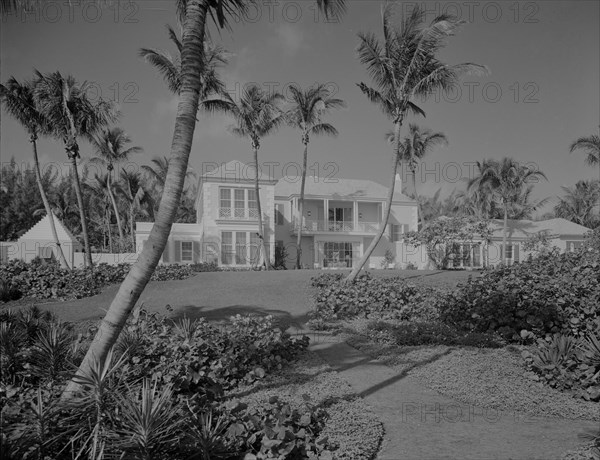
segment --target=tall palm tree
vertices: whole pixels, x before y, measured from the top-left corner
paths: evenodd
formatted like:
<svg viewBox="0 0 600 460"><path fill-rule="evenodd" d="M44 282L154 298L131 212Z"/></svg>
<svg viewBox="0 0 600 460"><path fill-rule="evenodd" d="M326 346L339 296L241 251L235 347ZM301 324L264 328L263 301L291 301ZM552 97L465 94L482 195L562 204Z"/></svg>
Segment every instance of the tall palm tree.
<svg viewBox="0 0 600 460"><path fill-rule="evenodd" d="M121 285L106 314L91 345L78 370L78 375L87 372L95 360L104 361L110 349L116 341L131 312L149 280L166 246L172 225L176 217L177 206L181 199L196 122L202 84L201 74L204 67L204 49L207 19L212 17L220 28L226 27L228 17L235 13L241 18L248 3L243 0L177 0L178 19L183 26L181 60L181 88L175 124L168 171L160 207L147 243ZM344 0L316 0L319 8L328 16L335 16L343 12ZM64 398L69 398L79 387L77 381L71 380L64 393Z"/></svg>
<svg viewBox="0 0 600 460"><path fill-rule="evenodd" d="M465 72L483 74L488 71L484 66L468 63L449 66L435 57L438 52L463 23L455 17L447 15L436 17L430 24L426 24L426 12L417 7L402 18L399 25L394 23L394 4L386 4L382 11L383 33L383 42L373 33L359 33L358 58L367 69L374 82L376 88L370 87L364 83L357 85L370 101L378 105L386 116L390 118L394 125L394 144L391 166L391 178L383 221L380 229L356 266L347 278L347 282L352 282L366 263L384 234L389 219L394 192L396 175L401 158L401 129L408 112L424 115L423 111L411 101L418 97L427 98L434 90L451 88Z"/></svg>
<svg viewBox="0 0 600 460"><path fill-rule="evenodd" d="M35 105L33 82L28 82L20 83L12 76L4 85L0 85L0 98L7 113L15 119L22 125L29 135L29 140L32 146L36 179L39 190L50 225L53 239L57 249L57 254L61 265L66 268L70 268L63 251L58 237L54 220L54 216L44 187L40 168L37 147L37 142L39 135L48 134L50 130L47 119L38 111Z"/></svg>
<svg viewBox="0 0 600 460"><path fill-rule="evenodd" d="M119 211L113 191L113 179L112 177L115 166L128 160L131 154L143 152L142 148L138 146L125 147L132 141L122 128L118 127L109 128L105 127L97 135L90 138L92 144L96 151L96 157L91 160L102 165L108 170L107 181L107 191L113 207L116 218L120 241L119 245L121 249L124 242L124 234Z"/></svg>
<svg viewBox="0 0 600 460"><path fill-rule="evenodd" d="M555 217L561 217L589 228L594 228L600 224L600 214L596 215L594 211L596 203L600 196L600 182L582 180L577 182L575 187L562 187L564 194L559 200L558 204L554 208Z"/></svg>
<svg viewBox="0 0 600 460"><path fill-rule="evenodd" d="M302 253L301 244L304 201L307 166L308 146L311 136L326 135L336 137L339 133L333 125L322 121L323 116L327 114L332 110L345 107L345 102L341 99L334 97L326 85L318 84L305 90L295 85L290 86L292 108L286 114L287 124L300 131L302 135L301 139L304 146L299 207L300 224L297 230L297 253L296 268L301 269L301 257Z"/></svg>
<svg viewBox="0 0 600 460"><path fill-rule="evenodd" d="M501 161L493 160L487 160L482 163L479 175L469 182L468 189L480 189L486 192L490 191L494 200L502 210L503 216L503 262L506 263L507 259L507 245L508 219L511 212L515 215L515 210L518 206L524 204L519 202L524 193L528 195L531 193L531 182L541 178L547 179L543 172L521 165L512 158L505 158Z"/></svg>
<svg viewBox="0 0 600 460"><path fill-rule="evenodd" d="M591 166L598 165L599 179L599 186L600 184L600 136L596 135L592 135L587 137L581 137L571 144L570 151L572 153L576 150L583 150L586 156L586 163ZM600 195L598 198L599 214L600 212Z"/></svg>
<svg viewBox="0 0 600 460"><path fill-rule="evenodd" d="M181 71L182 67L181 54L183 48L183 44L177 34L171 26L167 26L167 31L169 38L173 43L177 50L177 55L173 57L168 53L155 49L143 48L139 50L139 55L158 70L167 84L170 91L174 94L179 95L182 87L182 78ZM201 101L208 98L214 94L224 94L226 89L225 85L218 74L218 68L228 64L228 56L226 52L222 47L213 45L207 40L204 44L204 56L205 64L200 78L202 79L200 99Z"/></svg>
<svg viewBox="0 0 600 460"><path fill-rule="evenodd" d="M81 188L81 184L77 168L77 161L80 157L78 138L88 138L94 135L101 129L118 118L118 114L113 103L101 100L94 104L87 96L87 83L78 84L72 75L64 76L58 71L44 75L36 71L37 79L34 92L37 109L48 119L49 124L52 128L52 136L63 141L71 166L79 209L87 263L88 267L93 268L86 215Z"/></svg>
<svg viewBox="0 0 600 460"><path fill-rule="evenodd" d="M109 188L109 172L101 175L95 174L93 180L84 183L84 190L89 193L92 204L90 219L92 223L96 223L98 228L100 228L103 234L105 229L108 240L109 253L113 253L112 220L111 212L112 204L112 193ZM103 237L103 247L104 245L104 239Z"/></svg>
<svg viewBox="0 0 600 460"><path fill-rule="evenodd" d="M122 169L120 175L122 180L117 185L117 189L120 194L127 203L129 208L128 210L131 242L132 246L132 251L136 252L135 227L135 219L137 214L142 208L143 204L146 204L147 213L153 220L154 216L154 204L151 196L144 188L141 174L138 172L132 172Z"/></svg>
<svg viewBox="0 0 600 460"><path fill-rule="evenodd" d="M279 105L283 101L283 96L276 92L268 93L255 84L251 84L244 90L239 101L235 102L227 94L226 98L228 106L225 110L234 118L235 124L231 126L231 132L237 136L250 141L255 169L255 189L258 219L258 236L261 247L261 257L266 269L270 270L270 263L264 239L264 227L260 193L260 168L258 160L258 152L260 148L262 139L276 130L285 122L285 114L280 110Z"/></svg>
<svg viewBox="0 0 600 460"><path fill-rule="evenodd" d="M411 179L413 190L413 196L417 203L419 217L421 228L425 221L421 207L416 184L416 171L419 161L430 151L436 146L442 144L447 145L448 140L445 134L440 132L433 132L429 129L419 127L417 124L411 123L409 126L409 134L403 138L402 144L400 160L405 162L411 173ZM387 137L389 142L394 144L394 132L388 132Z"/></svg>

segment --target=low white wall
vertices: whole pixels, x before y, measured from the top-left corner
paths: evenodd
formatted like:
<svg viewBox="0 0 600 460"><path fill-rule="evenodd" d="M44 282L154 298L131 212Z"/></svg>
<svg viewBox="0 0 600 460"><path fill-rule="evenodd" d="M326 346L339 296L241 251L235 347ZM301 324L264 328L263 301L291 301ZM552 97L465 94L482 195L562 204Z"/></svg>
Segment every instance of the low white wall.
<svg viewBox="0 0 600 460"><path fill-rule="evenodd" d="M133 264L137 260L138 254L134 253L92 253L92 260L94 264L98 264L105 263L109 265L116 265L124 263ZM83 267L85 264L85 254L81 252L74 253L74 267Z"/></svg>

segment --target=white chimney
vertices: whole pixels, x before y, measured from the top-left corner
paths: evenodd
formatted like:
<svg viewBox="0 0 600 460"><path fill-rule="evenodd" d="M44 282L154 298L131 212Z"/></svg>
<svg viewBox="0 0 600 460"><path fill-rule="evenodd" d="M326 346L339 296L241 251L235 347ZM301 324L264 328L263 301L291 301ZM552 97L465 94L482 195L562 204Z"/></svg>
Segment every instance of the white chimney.
<svg viewBox="0 0 600 460"><path fill-rule="evenodd" d="M401 174L399 173L396 174L395 183L395 193L402 193L402 181Z"/></svg>

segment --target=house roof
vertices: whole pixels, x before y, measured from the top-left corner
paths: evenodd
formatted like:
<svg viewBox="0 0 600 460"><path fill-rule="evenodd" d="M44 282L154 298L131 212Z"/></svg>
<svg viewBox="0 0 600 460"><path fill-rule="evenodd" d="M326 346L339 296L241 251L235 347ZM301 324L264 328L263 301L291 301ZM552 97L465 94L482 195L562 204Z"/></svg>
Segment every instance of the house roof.
<svg viewBox="0 0 600 460"><path fill-rule="evenodd" d="M256 169L253 164L247 164L237 160L233 160L226 163L221 163L215 168L202 175L201 180L205 180L231 182L248 182L256 180ZM273 177L269 175L266 171L259 167L259 181L276 181Z"/></svg>
<svg viewBox="0 0 600 460"><path fill-rule="evenodd" d="M307 176L305 186L305 195L326 196L334 199L337 197L346 199L351 198L362 198L383 199L387 199L388 188L374 181L367 180L336 178L326 178L315 176ZM279 180L275 186L275 195L280 196L287 197L300 194L301 176L284 176ZM394 192L393 202L400 202L415 203L414 200L399 192Z"/></svg>
<svg viewBox="0 0 600 460"><path fill-rule="evenodd" d="M52 230L50 223L49 216L47 214L30 229L18 239L18 242L35 240L40 241L49 241L53 240ZM59 219L53 213L54 221L58 238L62 242L66 241L79 244L79 242Z"/></svg>
<svg viewBox="0 0 600 460"><path fill-rule="evenodd" d="M514 238L524 238L540 232L547 232L551 235L561 236L563 235L582 236L590 230L590 229L562 218L556 218L543 221L519 220L508 220L508 236ZM493 238L502 238L503 234L503 219L495 219L490 222L492 222Z"/></svg>

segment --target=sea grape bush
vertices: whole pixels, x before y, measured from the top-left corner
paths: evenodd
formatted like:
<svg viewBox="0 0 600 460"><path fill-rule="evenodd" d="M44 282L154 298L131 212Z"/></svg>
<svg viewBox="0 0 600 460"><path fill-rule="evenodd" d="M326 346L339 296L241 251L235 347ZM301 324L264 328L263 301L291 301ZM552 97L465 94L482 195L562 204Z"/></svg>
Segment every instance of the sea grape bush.
<svg viewBox="0 0 600 460"><path fill-rule="evenodd" d="M311 282L312 287L316 288L314 296L314 309L312 315L314 320L328 321L355 317L359 316L370 317L374 316L407 321L431 321L437 318L437 303L442 291L432 287L418 286L403 280L399 277L387 278L375 278L367 272L357 277L354 283L348 284L344 282L344 274L325 274L314 277Z"/></svg>
<svg viewBox="0 0 600 460"><path fill-rule="evenodd" d="M131 268L131 264L122 264L116 265L100 264L94 267L93 273L90 269L78 269L68 270L62 268L57 264L36 259L30 263L26 263L20 260L12 260L5 264L0 265L0 280L5 286L10 286L11 292L17 292L24 297L38 300L51 299L62 299L66 300L82 298L98 294L102 288L108 285L122 282ZM150 280L157 281L182 280L194 275L195 271L191 265L158 265ZM20 296L7 294L1 301L13 300Z"/></svg>
<svg viewBox="0 0 600 460"><path fill-rule="evenodd" d="M478 278L471 278L468 282L449 294L440 304L440 316L443 321L462 330L477 332L497 331L509 341L519 341L527 337L544 337L548 334L561 333L582 337L600 328L600 248L587 245L577 252L560 254L546 253L509 267L502 266L485 272Z"/></svg>

